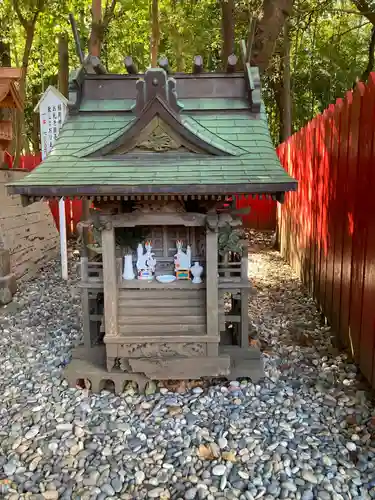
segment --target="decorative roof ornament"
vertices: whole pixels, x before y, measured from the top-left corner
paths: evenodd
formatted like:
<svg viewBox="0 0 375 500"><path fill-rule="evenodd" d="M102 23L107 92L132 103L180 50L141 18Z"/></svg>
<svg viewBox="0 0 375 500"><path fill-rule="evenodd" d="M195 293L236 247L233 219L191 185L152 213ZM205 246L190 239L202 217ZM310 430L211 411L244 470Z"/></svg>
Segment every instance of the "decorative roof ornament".
<svg viewBox="0 0 375 500"><path fill-rule="evenodd" d="M150 103L156 99L163 101L173 112L179 114L183 106L178 103L176 89L176 81L172 78L168 78L168 76L164 69L160 68L150 68L145 73L144 77L136 82L137 94L135 110L136 115L140 116L144 110Z"/></svg>

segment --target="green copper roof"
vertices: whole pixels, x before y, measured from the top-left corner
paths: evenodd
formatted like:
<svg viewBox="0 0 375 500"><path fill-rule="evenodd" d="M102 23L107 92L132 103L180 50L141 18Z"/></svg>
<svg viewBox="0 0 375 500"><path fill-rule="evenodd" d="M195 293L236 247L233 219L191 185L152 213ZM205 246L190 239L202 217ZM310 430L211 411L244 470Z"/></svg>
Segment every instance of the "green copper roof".
<svg viewBox="0 0 375 500"><path fill-rule="evenodd" d="M177 151L162 153L129 153L118 156L97 154L100 149L111 144L132 128L137 119L134 111L135 99L91 99L82 101L78 113L68 118L52 151L45 161L29 175L9 186L9 192L30 195L74 195L117 194L161 192L166 193L228 193L275 192L296 189L296 182L282 168L276 154L269 133L263 105L259 114L252 113L247 100L238 98L210 98L200 99L186 98L178 101L182 108L180 122L189 133L222 152L222 155L190 153L181 154Z"/></svg>

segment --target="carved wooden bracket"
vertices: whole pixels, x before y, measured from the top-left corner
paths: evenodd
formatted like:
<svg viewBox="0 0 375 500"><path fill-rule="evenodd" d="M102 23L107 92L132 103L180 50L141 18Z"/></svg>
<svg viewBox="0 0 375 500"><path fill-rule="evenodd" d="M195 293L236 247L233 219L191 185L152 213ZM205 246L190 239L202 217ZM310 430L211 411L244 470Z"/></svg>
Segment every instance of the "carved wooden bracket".
<svg viewBox="0 0 375 500"><path fill-rule="evenodd" d="M136 84L137 92L137 97L135 109L137 116L139 116L148 104L155 99L159 99L166 103L173 112L178 114L183 107L177 103L176 82L173 78L168 78L168 76L164 69L160 68L151 68L146 71L143 79L138 80Z"/></svg>

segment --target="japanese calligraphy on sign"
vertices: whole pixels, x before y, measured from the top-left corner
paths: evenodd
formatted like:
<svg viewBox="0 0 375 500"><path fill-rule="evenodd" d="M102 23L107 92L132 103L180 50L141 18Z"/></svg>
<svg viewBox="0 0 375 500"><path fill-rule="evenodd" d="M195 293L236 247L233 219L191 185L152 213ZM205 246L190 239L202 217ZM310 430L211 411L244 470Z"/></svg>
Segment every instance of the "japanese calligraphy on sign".
<svg viewBox="0 0 375 500"><path fill-rule="evenodd" d="M67 100L58 90L51 86L50 86L43 95L34 111L39 111L40 115L41 145L42 159L44 160L51 151L58 136L65 119L67 111Z"/></svg>

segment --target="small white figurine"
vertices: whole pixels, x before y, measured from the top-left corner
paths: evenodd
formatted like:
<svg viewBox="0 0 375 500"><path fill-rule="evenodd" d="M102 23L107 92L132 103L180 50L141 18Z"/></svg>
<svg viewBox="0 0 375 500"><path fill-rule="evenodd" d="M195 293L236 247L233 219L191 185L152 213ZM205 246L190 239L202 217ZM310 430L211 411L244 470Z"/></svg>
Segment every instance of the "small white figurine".
<svg viewBox="0 0 375 500"><path fill-rule="evenodd" d="M177 240L176 243L177 252L174 257L175 271L177 279L181 279L190 280L191 255L191 247L187 244L186 253L182 251L182 247L183 243L182 240Z"/></svg>
<svg viewBox="0 0 375 500"><path fill-rule="evenodd" d="M152 253L152 248L151 241L146 241L145 245L146 253L146 264L148 269L153 273L155 272L156 266L156 260L154 257L154 255L156 254Z"/></svg>
<svg viewBox="0 0 375 500"><path fill-rule="evenodd" d="M151 241L146 241L145 244L146 253L144 253L143 245L139 242L137 249L137 261L136 265L138 272L138 279L152 279L155 271L156 265L156 260L154 257L154 253L152 253L152 248Z"/></svg>
<svg viewBox="0 0 375 500"><path fill-rule="evenodd" d="M182 247L183 243L182 240L177 240L176 243L177 252L174 257L174 261L176 270L189 270L191 266L191 249L190 245L187 245L186 252L187 253L183 252Z"/></svg>

